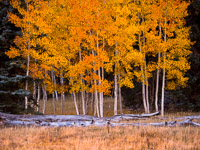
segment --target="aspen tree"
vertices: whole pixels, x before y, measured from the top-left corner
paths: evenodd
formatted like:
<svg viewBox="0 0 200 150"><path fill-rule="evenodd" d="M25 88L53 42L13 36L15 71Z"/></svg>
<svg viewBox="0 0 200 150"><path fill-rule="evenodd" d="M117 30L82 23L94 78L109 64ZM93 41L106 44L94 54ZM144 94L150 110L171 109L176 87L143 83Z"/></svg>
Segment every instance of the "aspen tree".
<svg viewBox="0 0 200 150"><path fill-rule="evenodd" d="M160 8L162 13L162 21L160 29L162 29L163 37L163 41L161 44L162 50L162 54L160 66L163 71L162 84L161 106L161 115L164 116L164 102L165 88L170 89L170 90L174 89L178 86L185 86L188 79L187 77L184 77L185 73L190 67L188 62L187 61L188 56L190 53L189 49L191 44L190 40L189 39L189 28L185 27L184 28L185 22L184 17L188 15L186 10L189 4L189 3L178 0L168 1L163 0L159 1L161 6ZM167 84L167 86L164 85Z"/></svg>
<svg viewBox="0 0 200 150"><path fill-rule="evenodd" d="M16 47L11 47L7 55L12 58L20 56L27 60L26 74L34 79L40 80L43 91L44 100L43 101L45 106L47 92L57 97L57 91L61 96L61 105L64 99L64 92L68 91L72 93L77 114L79 114L76 98L76 93L81 93L82 105L82 111L85 115L87 111L86 106L87 100L85 100L87 92L94 94L95 102L94 116L103 117L103 95L109 94L111 88L114 88L114 93L115 97L114 104L114 114L118 114L118 102L120 105L120 113L122 113L121 86L133 88L133 82L134 76L142 85L142 96L145 112L149 114L149 85L156 71L155 107L158 111L159 78L161 70L163 72L161 93L162 97L161 102L161 111L164 116L164 89L172 90L179 86L186 86L187 79L184 74L189 68L188 58L190 45L189 34L189 29L184 26L184 18L187 14L186 10L189 3L179 0L174 0L170 1L164 0L155 1L149 0L138 1L124 0L109 1L101 0L88 0L84 1L62 0L52 1L40 0L28 1L23 8L20 1L12 1L12 6L20 12L20 17L10 13L10 21L22 29L22 36L15 38ZM113 80L109 81L104 77L104 72L113 73ZM25 89L28 89L28 79L25 85ZM55 81L60 77L60 85ZM25 107L28 107L26 99ZM114 80L114 87L111 86ZM38 82L38 89L40 88ZM38 96L40 95L38 90Z"/></svg>
<svg viewBox="0 0 200 150"><path fill-rule="evenodd" d="M38 81L38 89L36 90L38 90L37 94L38 92L37 99L37 104L36 111L39 112L40 104L40 83Z"/></svg>
<svg viewBox="0 0 200 150"><path fill-rule="evenodd" d="M32 50L31 47L31 39L34 35L33 31L33 27L31 24L32 19L33 21L33 16L32 12L34 11L34 6L31 6L35 4L28 4L33 1L26 0L25 3L27 5L22 7L21 2L22 1L11 1L11 6L12 4L13 8L17 9L22 18L12 13L9 13L9 20L22 30L22 35L21 37L17 36L15 39L15 43L17 47L17 48L12 47L9 49L11 50L6 53L8 56L13 58L17 56L22 56L25 60L26 58L26 75L28 78L30 67L29 69L31 59L30 54ZM25 109L28 109L28 96L25 96ZM26 79L25 86L25 90L28 90L28 79Z"/></svg>

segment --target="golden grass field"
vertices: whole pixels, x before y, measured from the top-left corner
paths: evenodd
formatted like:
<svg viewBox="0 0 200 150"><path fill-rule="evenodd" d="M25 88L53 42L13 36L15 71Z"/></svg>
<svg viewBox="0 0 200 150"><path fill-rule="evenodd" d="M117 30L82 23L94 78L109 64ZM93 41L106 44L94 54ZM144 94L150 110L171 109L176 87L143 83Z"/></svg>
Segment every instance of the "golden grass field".
<svg viewBox="0 0 200 150"><path fill-rule="evenodd" d="M108 127L66 127L58 128L46 127L16 127L4 128L0 129L0 150L200 150L200 128L190 127L130 127L111 127L108 134Z"/></svg>
<svg viewBox="0 0 200 150"><path fill-rule="evenodd" d="M193 127L189 126L185 127L137 127L130 126L122 127L98 127L93 126L89 127L23 127L0 127L0 150L200 150L200 127ZM75 114L75 111L73 101L68 98L64 103L64 114ZM113 115L113 101L108 97L105 101L105 107L104 115L109 116ZM192 113L180 112L178 113L165 113L169 117L168 121L172 121L174 116L199 115L199 113ZM151 118L146 120L135 120L131 122L163 122L156 117ZM52 103L52 99L47 102L46 114L53 114L52 110L53 106ZM60 104L61 103L57 102L57 114L60 114ZM124 108L124 113L131 113L136 112ZM200 122L200 120L196 119L195 118L194 122Z"/></svg>

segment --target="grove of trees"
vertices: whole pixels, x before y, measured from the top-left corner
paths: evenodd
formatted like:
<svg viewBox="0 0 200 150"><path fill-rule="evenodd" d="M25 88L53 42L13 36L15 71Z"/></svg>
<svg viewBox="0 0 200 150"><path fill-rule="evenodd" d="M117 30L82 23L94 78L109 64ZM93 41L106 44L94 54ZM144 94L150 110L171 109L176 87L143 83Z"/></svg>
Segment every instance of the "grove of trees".
<svg viewBox="0 0 200 150"><path fill-rule="evenodd" d="M186 27L186 20L189 2L180 0L80 0L14 0L10 2L15 11L9 13L9 21L21 30L22 34L15 37L14 43L6 53L9 58L22 58L26 61L22 66L26 73L25 89L27 91L31 91L32 97L25 96L25 110L36 104L36 111L39 111L39 103L41 95L43 96L43 112L45 115L45 104L47 100L47 95L52 94L54 106L56 100L60 98L61 106L65 98L65 93L72 93L77 115L82 114L87 114L87 104L91 96L94 100L94 116L103 117L104 96L114 93L114 114L123 113L122 106L122 87L132 88L136 88L133 80L141 84L141 97L145 113L150 113L150 96L154 101L154 105L155 111L160 111L164 116L165 90L174 90L178 87L186 87L188 79L185 75L190 68L190 64L188 61L191 47L194 43L190 39L190 27ZM81 98L82 109L80 113L77 104L77 93L80 93ZM151 92L149 86L152 82L156 83L154 88ZM119 102L120 109L117 107Z"/></svg>

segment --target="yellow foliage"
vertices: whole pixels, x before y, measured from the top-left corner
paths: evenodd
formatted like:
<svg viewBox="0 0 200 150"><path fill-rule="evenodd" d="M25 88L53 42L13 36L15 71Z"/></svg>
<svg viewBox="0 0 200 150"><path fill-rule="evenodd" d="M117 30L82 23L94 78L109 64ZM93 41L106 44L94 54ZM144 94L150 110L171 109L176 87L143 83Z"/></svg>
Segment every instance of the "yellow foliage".
<svg viewBox="0 0 200 150"><path fill-rule="evenodd" d="M111 73L121 74L120 85L134 88L133 79L136 78L139 82L143 82L148 85L147 81L157 69L166 69L166 78L171 81L168 84L169 89L174 89L177 85L184 86L188 79L184 77L185 72L191 68L188 62L188 56L191 52L189 51L191 43L189 36L189 28L185 27L185 23L184 19L187 15L187 8L189 3L178 0L166 1L162 0L158 1L146 0L141 1L121 0L114 1L92 0L79 1L69 0L54 1L38 0L29 0L27 6L21 7L21 0L13 0L11 3L14 8L18 10L20 17L13 13L9 13L9 20L22 30L22 36L15 38L14 42L17 48L11 46L10 51L6 52L10 59L19 56L26 59L29 55L31 60L30 69L30 75L35 79L43 79L48 91L52 93L55 89L49 74L53 68L55 68L56 76L60 78L60 71L62 71L65 78L69 81L69 85L65 85L64 89L70 89L70 92L78 92L83 89L93 93L95 89L108 95L113 84L105 79L103 80L101 76L97 75L97 71L104 67L106 72ZM98 83L101 79L101 84L95 85L94 80ZM61 92L63 87L58 87L58 91ZM165 16L165 9L167 9L167 16ZM166 34L167 40L163 39ZM37 59L37 65L34 64ZM115 71L113 69L116 64ZM160 58L157 57L160 53Z"/></svg>

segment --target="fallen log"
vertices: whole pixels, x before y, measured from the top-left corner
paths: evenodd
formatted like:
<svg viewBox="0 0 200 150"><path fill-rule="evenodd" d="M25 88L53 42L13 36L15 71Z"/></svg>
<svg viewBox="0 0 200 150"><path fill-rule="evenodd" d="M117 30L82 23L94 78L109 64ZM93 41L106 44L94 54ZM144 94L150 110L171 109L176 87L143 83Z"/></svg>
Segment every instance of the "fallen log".
<svg viewBox="0 0 200 150"><path fill-rule="evenodd" d="M150 117L154 116L159 115L159 112L153 112L155 113L145 114L124 114L116 115L111 117L107 117L103 118L104 120L109 121L114 121L118 122L124 120L132 120L143 119L141 118L146 119L148 118L146 117Z"/></svg>
<svg viewBox="0 0 200 150"><path fill-rule="evenodd" d="M196 115L194 116L190 116L176 117L156 117L159 119L165 120L166 119L170 119L168 118L173 119L179 120L190 119L200 119L200 115Z"/></svg>
<svg viewBox="0 0 200 150"><path fill-rule="evenodd" d="M40 126L61 127L66 127L75 126L79 127L92 126L109 126L113 127L118 126L158 126L156 127L165 126L171 127L178 126L193 126L200 127L200 123L192 122L192 119L187 119L184 121L179 121L163 122L143 123L128 123L112 122L123 118L134 116L132 117L136 117L141 118L144 116L147 117L147 115L146 114L138 115L123 115L119 115L111 117L104 118L100 118L92 116L82 115L14 115L10 114L0 113L0 123L4 126ZM152 114L148 116L152 116L154 114Z"/></svg>
<svg viewBox="0 0 200 150"><path fill-rule="evenodd" d="M1 119L6 120L13 120L30 121L39 121L37 120L42 121L52 122L59 121L88 121L100 119L98 117L86 115L19 115L11 114L1 113L0 111L0 121Z"/></svg>

